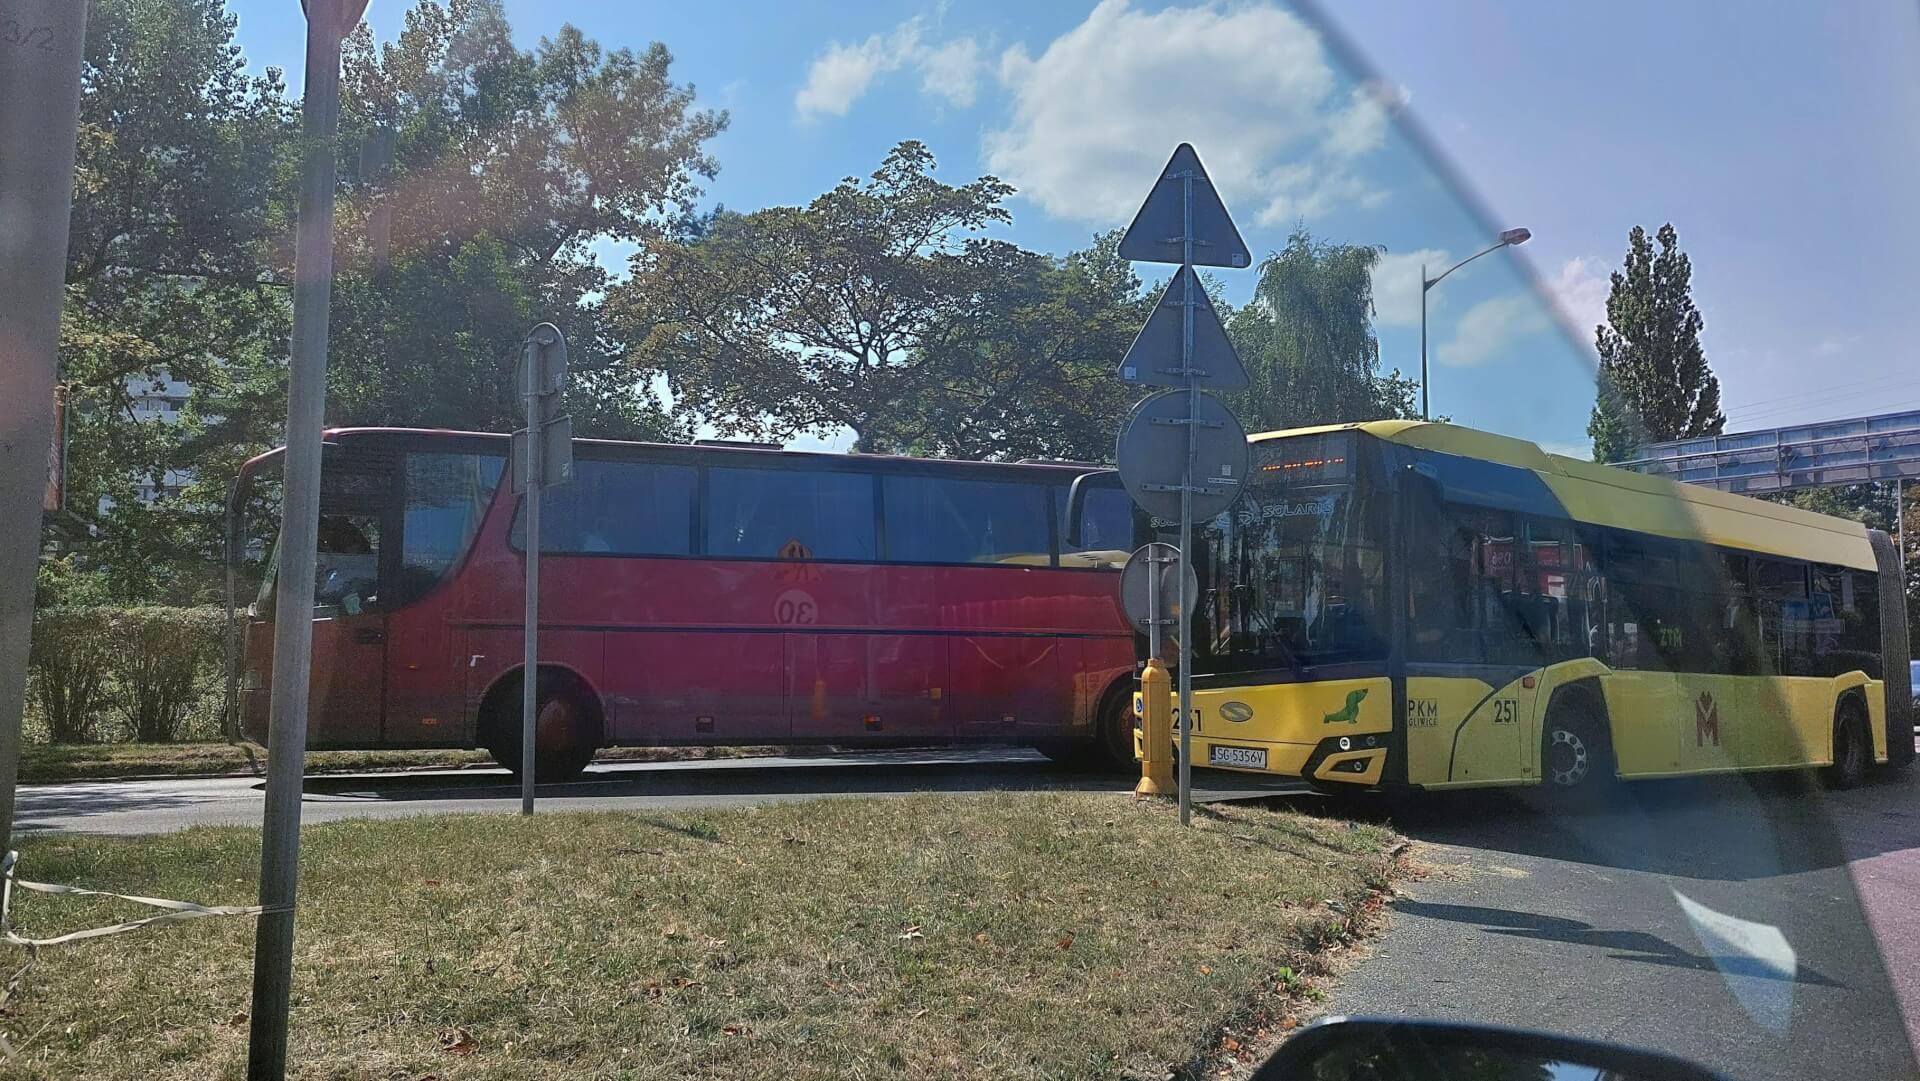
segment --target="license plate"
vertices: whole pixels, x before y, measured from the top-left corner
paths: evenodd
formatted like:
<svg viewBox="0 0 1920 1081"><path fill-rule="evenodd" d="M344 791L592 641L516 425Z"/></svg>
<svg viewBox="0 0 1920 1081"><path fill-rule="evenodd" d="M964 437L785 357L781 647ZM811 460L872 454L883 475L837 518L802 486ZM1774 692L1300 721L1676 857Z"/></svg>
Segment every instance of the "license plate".
<svg viewBox="0 0 1920 1081"><path fill-rule="evenodd" d="M1263 749L1230 746L1212 745L1209 752L1209 765L1242 768L1267 769L1267 751Z"/></svg>

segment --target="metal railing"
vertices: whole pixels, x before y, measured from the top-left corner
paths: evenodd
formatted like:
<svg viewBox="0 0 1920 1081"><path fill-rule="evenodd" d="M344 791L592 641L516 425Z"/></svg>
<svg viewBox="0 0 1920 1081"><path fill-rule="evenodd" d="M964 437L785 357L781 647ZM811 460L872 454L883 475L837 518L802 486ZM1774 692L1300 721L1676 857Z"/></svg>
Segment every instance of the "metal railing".
<svg viewBox="0 0 1920 1081"><path fill-rule="evenodd" d="M1734 493L1757 494L1920 477L1920 409L1866 417L1649 444L1620 467Z"/></svg>

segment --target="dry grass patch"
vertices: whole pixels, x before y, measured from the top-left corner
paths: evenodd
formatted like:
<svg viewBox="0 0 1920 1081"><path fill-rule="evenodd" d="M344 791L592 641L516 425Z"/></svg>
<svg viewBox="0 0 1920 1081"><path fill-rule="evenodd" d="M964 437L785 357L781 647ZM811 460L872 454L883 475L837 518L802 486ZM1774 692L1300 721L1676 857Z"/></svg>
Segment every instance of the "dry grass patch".
<svg viewBox="0 0 1920 1081"><path fill-rule="evenodd" d="M1102 794L1042 794L817 801L712 812L423 818L326 824L306 831L292 1052L298 1078L1064 1078L1164 1076L1220 1049L1222 1031L1271 1010L1347 936L1393 872L1387 829L1246 806L1209 811L1183 832L1170 808ZM26 1078L239 1078L244 1060L252 924L226 918L47 950L0 1013L0 1029L21 1054L5 1069ZM61 836L28 839L21 868L31 878L229 904L252 900L258 841L246 830L202 829L125 841ZM120 917L116 905L29 896L19 906L28 933L48 934Z"/></svg>

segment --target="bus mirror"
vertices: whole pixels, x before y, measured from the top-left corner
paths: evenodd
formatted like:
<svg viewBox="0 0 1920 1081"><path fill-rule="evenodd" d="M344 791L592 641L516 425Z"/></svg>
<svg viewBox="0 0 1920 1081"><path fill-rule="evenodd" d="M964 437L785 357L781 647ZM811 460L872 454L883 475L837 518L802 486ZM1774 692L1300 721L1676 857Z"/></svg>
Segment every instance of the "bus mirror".
<svg viewBox="0 0 1920 1081"><path fill-rule="evenodd" d="M1078 475L1071 481L1065 512L1066 521L1064 538L1067 546L1077 549L1082 546L1082 523L1084 516L1084 507L1089 480L1117 477L1118 470L1107 469Z"/></svg>

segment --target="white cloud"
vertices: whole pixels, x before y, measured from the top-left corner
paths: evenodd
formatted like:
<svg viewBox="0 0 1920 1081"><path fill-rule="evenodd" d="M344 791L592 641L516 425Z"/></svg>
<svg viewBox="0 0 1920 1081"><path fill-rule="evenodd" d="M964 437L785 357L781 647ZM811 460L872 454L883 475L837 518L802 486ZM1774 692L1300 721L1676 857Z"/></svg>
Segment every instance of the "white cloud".
<svg viewBox="0 0 1920 1081"><path fill-rule="evenodd" d="M1816 344L1815 350L1818 355L1824 357L1830 357L1837 356L1853 348L1860 340L1860 336L1856 334L1834 334L1826 337Z"/></svg>
<svg viewBox="0 0 1920 1081"><path fill-rule="evenodd" d="M1606 263L1597 257L1581 256L1565 261L1547 287L1580 336L1581 344L1591 348L1595 326L1606 321L1606 303L1611 286Z"/></svg>
<svg viewBox="0 0 1920 1081"><path fill-rule="evenodd" d="M979 79L984 66L977 41L970 38L961 38L923 52L920 57L921 85L923 92L939 96L955 106L965 108L974 104Z"/></svg>
<svg viewBox="0 0 1920 1081"><path fill-rule="evenodd" d="M1325 145L1329 153L1341 158L1358 157L1384 146L1390 113L1405 106L1411 97L1404 87L1374 81L1353 89L1347 105L1332 115L1328 123L1328 134Z"/></svg>
<svg viewBox="0 0 1920 1081"><path fill-rule="evenodd" d="M810 118L823 114L844 115L878 75L897 70L908 62L919 47L919 21L908 21L887 35L875 34L856 44L833 43L810 65L807 82L795 95L795 107L803 117Z"/></svg>
<svg viewBox="0 0 1920 1081"><path fill-rule="evenodd" d="M1386 195L1353 171L1353 161L1384 141L1387 116L1404 95L1365 87L1345 94L1316 32L1298 17L1272 4L1172 8L1155 12L1135 10L1127 0L1103 0L1084 21L1052 41L1037 57L1019 45L1002 54L998 76L1012 97L1010 118L985 138L986 164L1051 214L1077 221L1125 221L1143 197L1144 185L1177 142L1190 141L1198 148L1230 208L1269 225L1320 214L1340 204L1377 205Z"/></svg>
<svg viewBox="0 0 1920 1081"><path fill-rule="evenodd" d="M1439 363L1451 366L1472 366L1482 363L1515 341L1546 328L1549 322L1537 297L1529 293L1519 293L1494 298L1477 303L1466 311L1456 323L1453 338L1439 347L1435 355Z"/></svg>
<svg viewBox="0 0 1920 1081"><path fill-rule="evenodd" d="M1390 326L1417 326L1420 320L1420 301L1422 266L1428 267L1428 273L1444 269L1451 261L1448 251L1428 248L1399 254L1389 253L1381 255L1372 273L1373 292L1377 323ZM1429 298L1429 317L1438 303L1439 295Z"/></svg>
<svg viewBox="0 0 1920 1081"><path fill-rule="evenodd" d="M915 16L885 34L877 33L856 44L832 43L810 65L807 80L794 97L795 108L803 119L815 119L823 115L843 116L870 89L877 77L911 67L920 69L922 90L963 108L974 102L983 66L978 43L970 38L959 38L937 45L926 42L922 18Z"/></svg>

